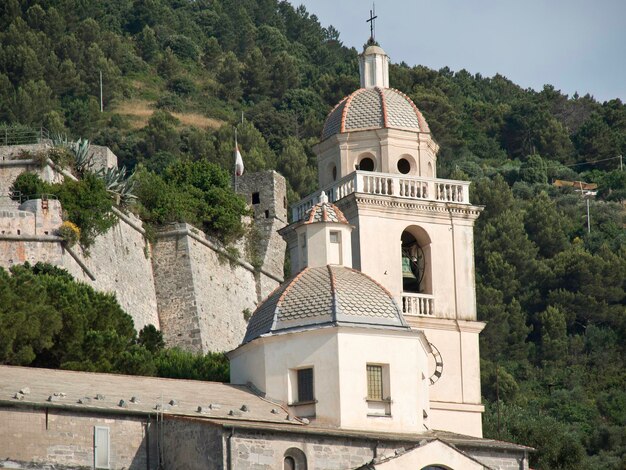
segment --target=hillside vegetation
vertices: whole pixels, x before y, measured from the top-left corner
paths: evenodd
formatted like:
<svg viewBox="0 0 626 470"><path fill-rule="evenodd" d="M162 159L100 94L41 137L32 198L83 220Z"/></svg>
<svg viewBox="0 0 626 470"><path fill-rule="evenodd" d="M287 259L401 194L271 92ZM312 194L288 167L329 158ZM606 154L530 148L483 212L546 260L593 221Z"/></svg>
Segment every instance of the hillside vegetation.
<svg viewBox="0 0 626 470"><path fill-rule="evenodd" d="M391 84L411 97L423 112L440 147L438 176L472 180L472 202L486 206L476 226L476 259L479 319L488 322L481 338L483 396L486 404L485 435L537 447L531 465L543 469L622 469L626 467L626 305L626 239L623 202L626 197L626 172L620 169L618 156L626 154L626 106L618 99L598 104L591 96L566 96L548 84L542 91L524 90L501 75L488 78L466 72L396 64L391 67ZM191 168L194 162L210 162L230 171L233 164L233 128L236 124L247 171L275 168L288 178L292 201L316 188L315 159L310 146L317 142L326 113L343 97L358 87L357 51L343 46L334 27L323 28L313 14L278 0L121 0L106 2L91 0L6 0L0 3L0 123L47 127L50 131L91 138L95 143L109 146L127 167L139 169L137 175L175 191L177 168ZM587 232L586 203L573 188L557 188L550 183L555 179L598 183L598 196L590 201L591 226ZM178 208L163 215L158 204L143 209L158 219L187 218L177 199ZM103 75L104 113L99 110L99 71Z"/></svg>

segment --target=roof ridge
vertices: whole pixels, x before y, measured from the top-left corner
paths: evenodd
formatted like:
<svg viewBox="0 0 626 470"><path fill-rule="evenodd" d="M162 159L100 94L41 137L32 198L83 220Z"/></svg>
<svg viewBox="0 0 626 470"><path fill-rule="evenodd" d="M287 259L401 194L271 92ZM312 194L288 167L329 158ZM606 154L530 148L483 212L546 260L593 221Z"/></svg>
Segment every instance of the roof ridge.
<svg viewBox="0 0 626 470"><path fill-rule="evenodd" d="M330 279L331 287L331 296L332 300L331 315L331 321L337 323L337 294L335 276L333 272L330 264L326 265L328 270Z"/></svg>
<svg viewBox="0 0 626 470"><path fill-rule="evenodd" d="M340 131L340 133L344 133L345 131L345 124L348 110L353 99L355 98L357 94L359 94L365 90L367 90L365 88L361 88L356 90L352 93L346 97L345 101L346 101L345 105L342 111Z"/></svg>
<svg viewBox="0 0 626 470"><path fill-rule="evenodd" d="M388 117L386 100L383 89L380 87L375 87L376 91L378 92L381 103L381 105L383 116L383 127L385 128L389 128Z"/></svg>

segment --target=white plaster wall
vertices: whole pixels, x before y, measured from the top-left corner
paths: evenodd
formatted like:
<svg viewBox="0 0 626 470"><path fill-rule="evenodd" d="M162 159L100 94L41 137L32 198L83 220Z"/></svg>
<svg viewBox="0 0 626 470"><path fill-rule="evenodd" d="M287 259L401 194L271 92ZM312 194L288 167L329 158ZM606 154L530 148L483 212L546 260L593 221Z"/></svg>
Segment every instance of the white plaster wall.
<svg viewBox="0 0 626 470"><path fill-rule="evenodd" d="M467 407L470 409L464 410L458 410L452 409L448 406L442 405L436 402L431 402L430 415L430 425L431 429L438 430L447 431L475 437L482 437L482 407L477 408Z"/></svg>
<svg viewBox="0 0 626 470"><path fill-rule="evenodd" d="M302 225L295 230L298 242L296 246L290 245L290 251L292 254L291 263L292 261L291 271L293 275L306 267L314 267L325 266L328 264L337 264L345 266L352 267L351 227L345 224L337 223L326 223L320 222L310 224ZM330 237L330 231L336 231L340 232L340 256L338 257L333 255L333 249L338 248L335 246L331 246ZM302 249L300 239L301 234L307 236L306 256L302 258L301 251Z"/></svg>
<svg viewBox="0 0 626 470"><path fill-rule="evenodd" d="M294 333L286 333L258 339L230 353L232 382L242 384L251 381L271 398L287 403L291 402L289 375L290 370L313 366L314 372L315 422L338 426L346 429L373 430L392 432L417 432L426 430L423 419L423 411L429 412L428 396L424 394L424 379L427 366L427 355L418 333L410 330L398 331L380 329L343 327L332 327ZM389 366L391 405L391 416L368 417L366 364L385 364ZM297 415L305 411L305 406L293 406L292 411Z"/></svg>
<svg viewBox="0 0 626 470"><path fill-rule="evenodd" d="M432 283L432 291L435 298L435 315L440 318L457 318L471 320L476 319L475 283L473 253L473 235L471 223L455 220L454 231L454 252L452 248L453 240L453 230L447 212L437 211L430 214L426 211L414 212L388 207L379 208L359 207L356 218L349 218L350 223L358 226L359 246L359 263L356 267L386 287L400 303L402 292L401 261L401 234L408 226L417 225L424 229L428 234L431 241L430 249L431 259L426 268L430 268ZM346 217L356 217L347 210ZM424 203L436 207L436 203Z"/></svg>
<svg viewBox="0 0 626 470"><path fill-rule="evenodd" d="M416 332L402 332L357 330L342 328L338 336L338 352L340 376L341 426L343 428L392 432L418 432L426 430L423 424L423 411L429 412L428 397L423 394L423 374L427 367L426 353L418 337ZM366 364L368 363L389 365L389 392L392 402L390 408L391 416L368 417Z"/></svg>
<svg viewBox="0 0 626 470"><path fill-rule="evenodd" d="M289 370L311 366L314 370L314 395L317 401L316 408L316 421L339 426L340 421L338 355L336 328L324 328L303 332L282 334L267 338L256 339L254 343L261 344L265 347L249 344L231 353L231 377L239 383L246 383L250 376L255 384L262 383L261 374L262 369L254 356L262 356L264 361L265 385L262 389L269 397L285 403L289 403ZM292 412L298 416L301 407L293 407Z"/></svg>
<svg viewBox="0 0 626 470"><path fill-rule="evenodd" d="M313 148L318 156L318 180L321 189L333 182L331 169L334 164L337 169L337 180L353 172L362 155L368 153L372 155L375 162L375 171L393 174L400 174L397 168L398 159L408 156L411 166L410 176L428 176L428 163L431 163L433 173L431 177L436 177L436 165L438 146L429 133L421 133L396 129L378 129L374 130L356 131L333 136Z"/></svg>
<svg viewBox="0 0 626 470"><path fill-rule="evenodd" d="M376 470L393 470L420 469L429 466L441 466L445 468L469 470L483 470L484 466L451 447L439 441L433 441L420 447L414 449L400 456L379 464L374 465Z"/></svg>
<svg viewBox="0 0 626 470"><path fill-rule="evenodd" d="M265 392L267 391L266 368L266 350L264 341L254 341L229 353L230 365L230 383L244 385L250 382L260 390ZM287 403L286 395L283 393L277 396L270 396L268 393L268 398L272 398Z"/></svg>

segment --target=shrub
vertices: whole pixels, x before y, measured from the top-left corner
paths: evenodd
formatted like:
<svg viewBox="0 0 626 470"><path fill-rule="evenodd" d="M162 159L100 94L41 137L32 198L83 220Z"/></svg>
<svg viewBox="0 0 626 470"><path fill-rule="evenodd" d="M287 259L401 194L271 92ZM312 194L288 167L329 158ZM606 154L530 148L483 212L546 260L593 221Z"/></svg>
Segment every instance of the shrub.
<svg viewBox="0 0 626 470"><path fill-rule="evenodd" d="M70 221L64 221L61 225L59 229L59 234L64 240L67 246L70 247L74 245L80 238L80 231L79 227Z"/></svg>

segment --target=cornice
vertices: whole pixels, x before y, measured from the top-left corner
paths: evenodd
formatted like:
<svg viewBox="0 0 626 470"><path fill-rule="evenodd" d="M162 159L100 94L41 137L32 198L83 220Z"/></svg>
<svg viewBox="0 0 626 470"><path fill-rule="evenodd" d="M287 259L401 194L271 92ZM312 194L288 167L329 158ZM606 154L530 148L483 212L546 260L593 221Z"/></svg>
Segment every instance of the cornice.
<svg viewBox="0 0 626 470"><path fill-rule="evenodd" d="M478 334L483 330L487 323L477 321L449 319L418 316L404 316L411 328L451 331Z"/></svg>
<svg viewBox="0 0 626 470"><path fill-rule="evenodd" d="M389 196L371 195L363 193L353 193L354 197L354 201L360 208L362 207L383 211L390 208L413 213L416 211L443 215L448 219L451 213L455 216L461 217L475 221L483 210L483 206L477 206L466 204L449 203L436 201L428 201L398 198L393 196Z"/></svg>

